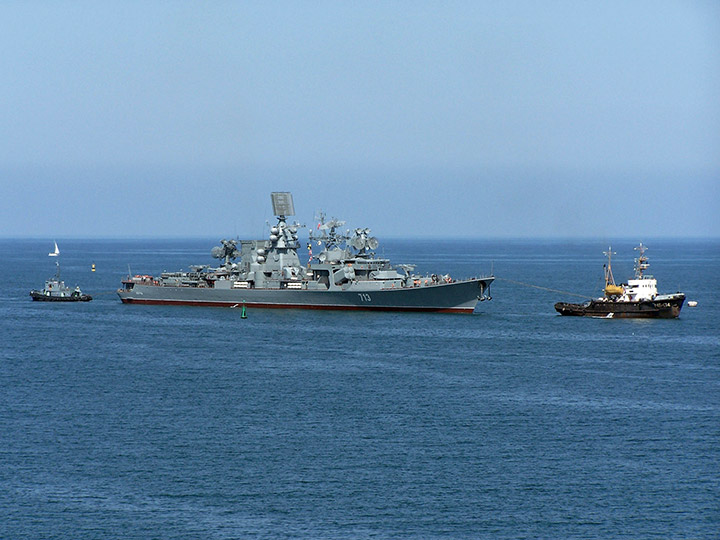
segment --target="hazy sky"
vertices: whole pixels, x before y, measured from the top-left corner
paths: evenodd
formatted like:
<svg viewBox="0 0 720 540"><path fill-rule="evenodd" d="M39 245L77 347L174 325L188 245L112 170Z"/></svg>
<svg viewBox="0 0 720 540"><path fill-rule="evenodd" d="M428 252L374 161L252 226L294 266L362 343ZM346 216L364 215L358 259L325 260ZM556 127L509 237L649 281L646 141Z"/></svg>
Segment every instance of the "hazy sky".
<svg viewBox="0 0 720 540"><path fill-rule="evenodd" d="M652 236L720 236L720 3L712 1L652 1L623 2L337 2L71 2L33 1L0 3L0 236L68 237L185 236L259 236L271 215L269 191L293 191L299 221L310 223L319 208L354 225L371 227L377 236L574 236L646 238Z"/></svg>

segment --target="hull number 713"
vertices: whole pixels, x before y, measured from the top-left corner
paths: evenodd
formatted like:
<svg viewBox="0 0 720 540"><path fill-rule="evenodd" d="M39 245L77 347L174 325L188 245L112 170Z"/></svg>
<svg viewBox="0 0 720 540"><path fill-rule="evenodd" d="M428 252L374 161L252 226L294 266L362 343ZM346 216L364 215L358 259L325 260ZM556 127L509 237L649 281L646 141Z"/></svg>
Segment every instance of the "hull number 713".
<svg viewBox="0 0 720 540"><path fill-rule="evenodd" d="M371 297L369 294L363 293L358 293L358 295L361 301L364 302L371 302Z"/></svg>

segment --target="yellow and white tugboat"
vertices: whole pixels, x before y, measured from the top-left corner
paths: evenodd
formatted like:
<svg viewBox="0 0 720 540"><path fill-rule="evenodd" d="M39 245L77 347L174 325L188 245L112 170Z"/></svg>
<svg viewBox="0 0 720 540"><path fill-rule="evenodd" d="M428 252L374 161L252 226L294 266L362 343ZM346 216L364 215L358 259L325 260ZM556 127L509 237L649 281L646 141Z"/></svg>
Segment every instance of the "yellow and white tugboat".
<svg viewBox="0 0 720 540"><path fill-rule="evenodd" d="M555 309L562 315L599 317L606 318L674 318L678 317L685 299L685 294L680 292L672 294L657 294L657 280L651 276L643 274L649 267L648 259L645 255L646 247L641 244L635 249L640 253L635 261L635 279L631 279L625 284L617 285L612 274L611 261L612 252L610 248L605 254L608 258L608 262L605 266L605 281L604 296L581 304L559 302L555 304Z"/></svg>

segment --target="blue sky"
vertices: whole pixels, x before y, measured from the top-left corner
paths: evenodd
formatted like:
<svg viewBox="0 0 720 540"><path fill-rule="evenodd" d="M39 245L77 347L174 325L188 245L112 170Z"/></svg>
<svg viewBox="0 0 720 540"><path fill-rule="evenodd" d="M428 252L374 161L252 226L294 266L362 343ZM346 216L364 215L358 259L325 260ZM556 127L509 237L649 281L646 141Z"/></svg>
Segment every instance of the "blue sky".
<svg viewBox="0 0 720 540"><path fill-rule="evenodd" d="M257 236L270 213L269 191L292 190L299 221L310 223L319 208L356 226L369 226L377 236L580 237L720 236L720 4L711 1L591 2L39 2L4 2L0 8L0 190L0 237Z"/></svg>

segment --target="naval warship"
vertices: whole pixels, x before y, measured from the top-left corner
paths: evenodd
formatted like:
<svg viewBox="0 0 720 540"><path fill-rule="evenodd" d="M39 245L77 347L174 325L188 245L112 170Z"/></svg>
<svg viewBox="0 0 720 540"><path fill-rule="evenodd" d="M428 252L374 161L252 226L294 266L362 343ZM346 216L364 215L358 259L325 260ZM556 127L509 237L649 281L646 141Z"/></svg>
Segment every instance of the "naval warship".
<svg viewBox="0 0 720 540"><path fill-rule="evenodd" d="M669 294L657 294L657 280L651 276L644 273L649 267L648 259L645 255L646 248L642 243L634 249L640 253L635 261L635 279L629 279L626 284L617 285L612 274L611 259L612 252L610 248L605 254L609 259L605 267L605 281L604 296L581 304L560 302L555 304L555 309L562 315L599 317L604 318L677 318L679 314L686 296L680 292Z"/></svg>
<svg viewBox="0 0 720 540"><path fill-rule="evenodd" d="M277 223L271 227L269 237L262 240L222 240L221 245L211 249L211 256L222 261L219 266L199 265L189 267L189 271L163 272L159 276L136 275L125 278L118 293L122 303L238 307L326 309L331 310L367 310L472 313L479 301L490 299L489 288L495 277L490 276L456 280L447 275L417 275L413 265L391 265L389 259L375 257L378 241L367 228L342 231L343 221L321 217L317 229L311 232L308 246L308 263L304 266L299 259L298 222L288 223L288 218L295 215L292 195L288 192L272 192L271 199ZM315 257L312 253L313 243L320 250Z"/></svg>

